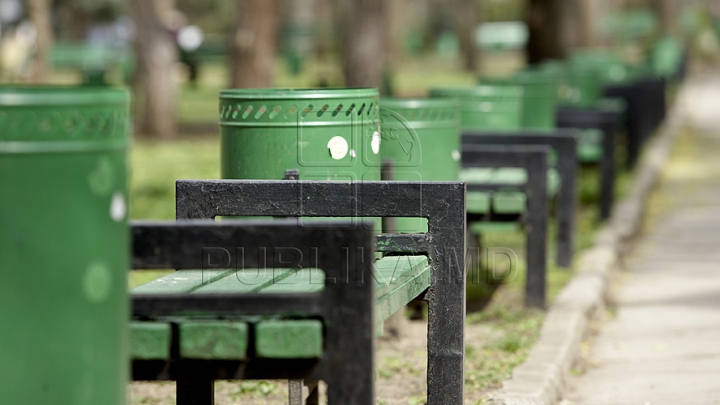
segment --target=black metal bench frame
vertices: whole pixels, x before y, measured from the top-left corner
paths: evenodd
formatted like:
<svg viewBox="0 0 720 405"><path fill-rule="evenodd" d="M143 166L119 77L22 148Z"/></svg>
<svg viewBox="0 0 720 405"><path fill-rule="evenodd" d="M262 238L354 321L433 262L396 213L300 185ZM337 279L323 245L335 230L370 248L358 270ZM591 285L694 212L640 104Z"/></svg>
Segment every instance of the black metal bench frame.
<svg viewBox="0 0 720 405"><path fill-rule="evenodd" d="M561 128L588 129L599 129L603 134L602 148L603 152L603 156L599 165L601 178L599 208L600 206L600 220L608 219L613 205L616 170L615 165L615 132L617 125L618 114L614 111L605 109L566 107L556 110L557 126Z"/></svg>
<svg viewBox="0 0 720 405"><path fill-rule="evenodd" d="M462 167L467 168L502 168L513 167L527 169L528 176L526 184L467 184L468 191L495 191L511 189L523 191L527 194L527 208L524 214L515 217L504 215L498 216L491 213L487 215L467 214L468 223L478 221L502 222L507 221L521 221L524 225L526 237L527 278L525 288L525 305L530 307L545 308L546 304L547 242L548 203L547 178L549 147L536 145L504 146L489 146L467 145L462 147Z"/></svg>
<svg viewBox="0 0 720 405"><path fill-rule="evenodd" d="M557 157L556 168L561 180L555 213L558 224L556 254L556 262L558 266L569 267L572 263L574 252L574 232L576 208L577 144L577 132L572 129L555 129L550 133L532 130L514 131L510 133L494 132L465 131L462 133L461 144L463 148L474 145L547 145L556 151Z"/></svg>
<svg viewBox="0 0 720 405"><path fill-rule="evenodd" d="M177 269L213 269L219 267L208 263L207 248L224 249L230 255L228 263L236 264L238 248L242 248L242 267L255 268L283 263L278 253L272 249L276 246L292 247L297 254L293 264L305 267L319 266L326 273L325 289L317 294L132 294L132 317L137 320L164 318L199 312L219 317L295 314L323 319L325 325L333 325L325 330L325 351L321 360L292 360L282 361L253 358L247 361L181 359L178 353L179 339L177 327L171 330L171 360L133 360L132 373L135 380L177 380L177 401L178 405L195 404L212 404L214 400L212 379L235 378L257 378L269 375L285 378L295 378L308 375L317 376L328 382L328 396L336 401L341 398L343 403L368 405L374 403L373 283L361 278L370 274L374 247L374 238L370 231L361 227L350 228L339 224L324 224L311 228L299 228L294 221L272 221L237 222L183 221L159 223L132 223L133 248L132 267L138 269L172 268Z"/></svg>
<svg viewBox="0 0 720 405"><path fill-rule="evenodd" d="M627 152L625 165L627 169L631 169L636 165L642 146L665 117L666 111L665 80L659 77L647 77L628 83L606 85L603 89L604 97L615 97L623 99L627 103L626 124Z"/></svg>
<svg viewBox="0 0 720 405"><path fill-rule="evenodd" d="M420 217L428 219L428 234L383 234L377 236L377 252L428 254L431 268L430 287L418 298L428 302L428 357L427 388L428 404L462 404L464 380L465 256L465 183L373 182L223 180L194 181L182 179L176 183L176 216L179 220L194 219L210 219L219 216L344 217ZM134 379L178 379L178 402L182 393L184 403L211 403L207 395L212 391L213 379L268 378L320 380L328 381L333 369L305 366L298 369L286 369L283 361L271 367L252 369L240 364L228 371L225 365L210 361L209 368L199 375L184 367L174 374L147 372L141 363L133 367ZM181 295L168 300L166 296L134 297L134 315L140 318L156 315L168 315L183 309L183 302L192 307L198 304L198 298ZM240 305L238 301L219 301L212 298L202 304L204 310L222 312L227 306ZM327 397L333 403L353 403L357 388ZM333 365L347 367L348 359L338 359ZM298 221L298 228L314 227L314 223L303 225ZM355 226L370 227L367 222L358 222ZM366 400L368 394L359 396ZM367 333L373 333L370 326Z"/></svg>

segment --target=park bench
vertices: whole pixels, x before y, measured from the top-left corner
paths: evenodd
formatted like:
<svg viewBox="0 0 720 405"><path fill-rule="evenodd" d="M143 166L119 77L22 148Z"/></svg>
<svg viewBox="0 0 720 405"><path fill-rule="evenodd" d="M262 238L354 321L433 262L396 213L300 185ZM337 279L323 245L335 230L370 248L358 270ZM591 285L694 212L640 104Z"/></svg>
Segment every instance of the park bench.
<svg viewBox="0 0 720 405"><path fill-rule="evenodd" d="M551 149L546 145L490 145L464 144L462 148L462 165L461 180L467 181L468 193L467 197L468 249L472 253L478 231L472 229L479 224L506 222L523 223L526 236L527 277L525 291L525 306L544 308L546 303L545 282L547 267L547 258L548 182L547 178L548 156ZM474 171L479 168L505 168L499 171ZM506 168L518 168L525 172L510 171Z"/></svg>
<svg viewBox="0 0 720 405"><path fill-rule="evenodd" d="M54 45L51 52L51 62L55 68L62 68L78 70L83 74L83 83L89 85L103 85L107 84L105 75L111 69L118 67L122 69L123 78L126 79L130 76L134 62L132 51L126 47L122 47L100 44L79 43L67 42L59 42Z"/></svg>
<svg viewBox="0 0 720 405"><path fill-rule="evenodd" d="M275 256L275 267L299 264L305 276L289 287L274 282L250 286L238 282L233 269L187 270L202 268L201 255L180 237L152 237L153 228L144 232L141 226L135 226L135 256L152 258L133 261L134 268L175 268L179 271L132 290L133 314L131 349L134 380L177 380L178 404L211 403L214 379L292 379L291 392L298 393L298 380L327 382L329 404L374 404L372 385L365 377L372 374L372 355L357 362L353 349L344 342L344 332L370 337L384 320L417 297L428 302L428 404L462 404L465 296L464 254L465 210L465 186L461 183L360 182L220 180L216 181L177 181L177 220L209 219L221 216L330 217L427 217L429 230L426 234L378 235L376 250L386 255L374 263L374 300L371 310L361 310L363 331L343 331L350 321L343 318L354 299L343 292L324 304L309 298L323 285L311 282L312 266L321 268L329 278L337 275L331 267L337 264L338 256L321 257L327 266ZM294 248L307 258L315 245L321 254L327 240L302 234L316 229L317 222L298 220L285 233L265 231L260 227L247 235L221 228L217 238L192 229L183 231L186 238L208 236L208 240L198 241L195 247L219 247L228 252L220 267L230 267L239 246L245 257L245 269L263 263L246 257L261 247ZM259 315L242 321L248 326L237 326L231 315L237 313ZM354 374L363 375L362 388L353 387L347 377ZM365 247L361 256L366 267L373 256L373 249ZM349 288L326 283L323 295ZM236 221L205 222L207 227L231 225ZM237 298L226 294L221 301L209 292L242 294ZM284 321L315 321L311 323L278 325ZM354 227L372 229L371 223L357 222ZM241 350L228 343L242 340ZM286 297L285 304L275 303L277 297ZM357 247L344 242L349 252ZM262 292L273 292L272 299ZM286 269L279 277L292 273Z"/></svg>
<svg viewBox="0 0 720 405"><path fill-rule="evenodd" d="M536 130L524 130L510 133L495 131L464 131L461 140L462 149L484 145L546 145L552 148L555 158L554 166L548 170L548 197L557 199L555 206L555 214L557 225L556 263L562 267L570 267L574 252L574 230L576 207L577 140L577 131L570 129L556 129L551 132ZM526 208L526 195L521 191L504 191L495 195L488 195L484 192L477 191L478 196L473 198L482 201L490 201L490 204L475 207L473 214L482 214L491 211L508 214L515 210L517 214L522 214ZM527 181L527 173L524 169L504 168L474 168L472 173L465 172L468 181L472 179L471 175L494 182L502 181L509 184L522 184ZM503 205L503 199L519 203Z"/></svg>

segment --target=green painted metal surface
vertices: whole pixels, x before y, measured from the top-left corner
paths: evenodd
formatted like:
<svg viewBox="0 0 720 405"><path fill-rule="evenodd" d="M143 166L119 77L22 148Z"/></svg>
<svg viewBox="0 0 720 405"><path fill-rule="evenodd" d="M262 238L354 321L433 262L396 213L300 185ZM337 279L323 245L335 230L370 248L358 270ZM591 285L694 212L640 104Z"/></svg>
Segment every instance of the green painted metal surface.
<svg viewBox="0 0 720 405"><path fill-rule="evenodd" d="M479 85L502 86L521 86L523 90L522 101L522 108L521 127L526 129L549 130L555 128L555 113L557 101L559 81L558 75L550 71L536 68L518 72L510 78L480 77Z"/></svg>
<svg viewBox="0 0 720 405"><path fill-rule="evenodd" d="M71 404L75 405L124 404L128 374L128 302L126 293L129 244L127 218L126 150L129 139L129 94L121 89L61 87L0 87L0 245L4 246L0 259L0 326L0 398L1 404Z"/></svg>
<svg viewBox="0 0 720 405"><path fill-rule="evenodd" d="M377 89L359 89L241 89L221 90L220 98L221 176L227 179L256 179L279 180L284 178L286 169L298 169L302 180L380 180L380 135L378 93Z"/></svg>
<svg viewBox="0 0 720 405"><path fill-rule="evenodd" d="M430 90L430 97L442 97L459 98L461 106L461 128L470 130L474 129L481 130L516 130L522 128L523 90L522 86L516 85L481 85L479 86L453 87L435 88Z"/></svg>
<svg viewBox="0 0 720 405"><path fill-rule="evenodd" d="M460 168L460 112L458 100L453 98L443 99L405 99L383 98L380 102L380 111L382 140L380 156L384 160L392 160L394 169L394 180L407 181L457 181ZM396 218L396 231L406 233L427 233L427 221L419 218Z"/></svg>
<svg viewBox="0 0 720 405"><path fill-rule="evenodd" d="M555 116L557 101L557 92L559 79L554 73L537 69L533 69L519 72L511 79L516 83L522 85L524 90L523 96L522 125L525 128L543 130L549 130L555 128L556 124L556 120Z"/></svg>
<svg viewBox="0 0 720 405"><path fill-rule="evenodd" d="M169 323L151 322L131 322L130 327L130 355L132 359L155 360L161 360L169 358L170 354L171 334L171 326Z"/></svg>
<svg viewBox="0 0 720 405"><path fill-rule="evenodd" d="M242 360L247 358L248 338L248 325L243 322L211 321L185 321L179 324L179 334L180 358L199 359Z"/></svg>
<svg viewBox="0 0 720 405"><path fill-rule="evenodd" d="M271 320L258 322L255 326L255 347L257 356L263 358L281 358L285 359L296 358L322 358L323 346L323 325L319 320L306 320Z"/></svg>
<svg viewBox="0 0 720 405"><path fill-rule="evenodd" d="M232 89L220 91L220 104L221 176L225 179L247 179L284 180L286 170L299 170L301 180L374 181L380 180L380 147L381 141L378 97L378 90L374 88L346 88L342 89ZM380 219L375 218L376 229L380 230Z"/></svg>

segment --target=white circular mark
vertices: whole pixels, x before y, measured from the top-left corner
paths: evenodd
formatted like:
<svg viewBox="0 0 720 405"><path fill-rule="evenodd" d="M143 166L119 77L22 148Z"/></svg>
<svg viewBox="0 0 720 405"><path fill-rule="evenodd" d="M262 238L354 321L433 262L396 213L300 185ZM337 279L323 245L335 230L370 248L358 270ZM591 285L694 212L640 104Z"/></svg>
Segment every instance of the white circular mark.
<svg viewBox="0 0 720 405"><path fill-rule="evenodd" d="M334 136L336 137L331 138L327 145L331 156L333 159L338 160L343 159L347 155L349 148L347 141L343 137L339 136Z"/></svg>
<svg viewBox="0 0 720 405"><path fill-rule="evenodd" d="M377 155L379 153L380 149L381 140L381 136L379 131L375 131L372 135L371 146L373 153Z"/></svg>
<svg viewBox="0 0 720 405"><path fill-rule="evenodd" d="M123 193L117 191L113 196L111 201L110 208L110 215L112 219L116 222L121 222L126 217L127 209Z"/></svg>
<svg viewBox="0 0 720 405"><path fill-rule="evenodd" d="M351 149L349 152L350 156L353 158L357 157L356 156L356 153L354 149Z"/></svg>
<svg viewBox="0 0 720 405"><path fill-rule="evenodd" d="M452 159L455 161L459 161L461 157L460 152L457 150L453 150L451 156L452 154Z"/></svg>
<svg viewBox="0 0 720 405"><path fill-rule="evenodd" d="M111 293L112 279L111 271L105 263L100 261L94 261L89 264L84 273L82 280L82 288L86 298L91 302L98 303L105 301Z"/></svg>

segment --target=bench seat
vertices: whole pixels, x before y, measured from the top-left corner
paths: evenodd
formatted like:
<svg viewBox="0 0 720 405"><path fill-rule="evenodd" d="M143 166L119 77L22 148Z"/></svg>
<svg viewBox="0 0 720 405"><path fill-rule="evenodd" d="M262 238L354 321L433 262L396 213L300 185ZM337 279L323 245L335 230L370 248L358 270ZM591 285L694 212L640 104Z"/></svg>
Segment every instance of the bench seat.
<svg viewBox="0 0 720 405"><path fill-rule="evenodd" d="M285 313L275 317L241 317L237 319L198 319L193 317L131 322L131 358L146 360L169 360L172 356L171 352L173 328L177 328L178 354L179 358L210 360L247 360L249 349L259 358L305 359L320 358L323 352L323 324L315 319L295 319ZM130 290L131 294L222 293L290 293L294 292L311 293L323 289L324 273L318 269L250 269L241 271L228 270L180 270ZM374 263L375 301L375 330L381 332L385 320L430 287L430 266L426 256L387 256Z"/></svg>
<svg viewBox="0 0 720 405"><path fill-rule="evenodd" d="M521 214L526 211L527 201L527 196L523 191L506 190L492 192L478 191L471 191L467 193L467 212L480 215L492 213L499 214ZM473 184L486 184L521 185L527 182L527 173L525 169L517 168L467 168L460 171L460 180ZM560 176L555 168L549 168L548 173L548 195L552 198L558 194L560 187Z"/></svg>

